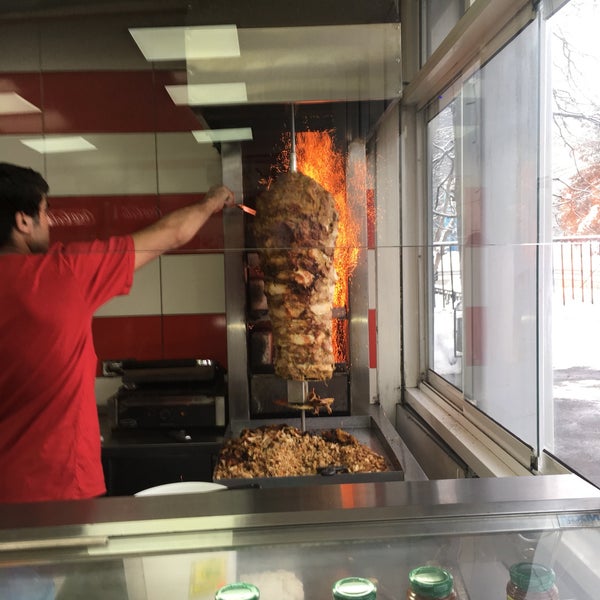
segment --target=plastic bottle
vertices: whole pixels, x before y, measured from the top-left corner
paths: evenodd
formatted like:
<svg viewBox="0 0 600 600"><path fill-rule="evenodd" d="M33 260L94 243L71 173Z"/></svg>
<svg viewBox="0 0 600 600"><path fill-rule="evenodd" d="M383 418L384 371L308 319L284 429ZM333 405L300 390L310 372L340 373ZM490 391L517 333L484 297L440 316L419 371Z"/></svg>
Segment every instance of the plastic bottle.
<svg viewBox="0 0 600 600"><path fill-rule="evenodd" d="M243 582L238 582L223 586L215 593L215 600L259 600L260 596L260 593L258 588L252 584Z"/></svg>
<svg viewBox="0 0 600 600"><path fill-rule="evenodd" d="M555 574L552 569L538 563L524 562L513 564L509 569L510 577L506 590L507 600L559 600L559 594L555 582Z"/></svg>
<svg viewBox="0 0 600 600"><path fill-rule="evenodd" d="M367 579L359 577L350 577L339 580L332 586L332 595L334 600L376 600L376 587L374 583Z"/></svg>
<svg viewBox="0 0 600 600"><path fill-rule="evenodd" d="M447 571L442 568L433 566L421 566L410 571L409 576L409 588L407 591L407 600L428 600L432 599L441 600L456 600L457 598L454 588L454 583L452 575Z"/></svg>

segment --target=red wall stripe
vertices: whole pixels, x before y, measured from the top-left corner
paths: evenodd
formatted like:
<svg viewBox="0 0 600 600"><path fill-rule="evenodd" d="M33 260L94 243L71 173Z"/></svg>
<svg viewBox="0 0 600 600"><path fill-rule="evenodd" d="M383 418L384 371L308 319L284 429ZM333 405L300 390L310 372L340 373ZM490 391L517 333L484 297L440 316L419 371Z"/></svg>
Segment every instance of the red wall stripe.
<svg viewBox="0 0 600 600"><path fill-rule="evenodd" d="M212 215L207 222L189 243L179 248L178 252L189 250L205 250L224 251L223 212ZM187 205L204 197L204 194L162 194L159 199L160 208L163 215L183 206Z"/></svg>
<svg viewBox="0 0 600 600"><path fill-rule="evenodd" d="M184 105L177 106L173 102L165 88L166 85L183 85L187 84L187 74L185 70L158 70L154 72L154 95L156 106L156 130L160 132L187 131L203 129L198 118L191 107Z"/></svg>
<svg viewBox="0 0 600 600"><path fill-rule="evenodd" d="M105 239L113 235L122 235L132 233L155 222L160 216L158 197L154 195L128 195L126 196L88 196L66 197L50 196L51 242L60 241L64 242L92 240L97 238Z"/></svg>
<svg viewBox="0 0 600 600"><path fill-rule="evenodd" d="M97 374L101 376L101 361L111 359L115 360L133 358L144 360L154 360L162 358L162 344L161 315L154 316L102 317L93 318L92 328L96 353L98 360Z"/></svg>
<svg viewBox="0 0 600 600"><path fill-rule="evenodd" d="M144 360L188 358L209 358L218 361L222 366L227 367L227 335L225 314L199 314L197 315L167 315L104 317L97 317L93 319L92 327L98 363L97 374L101 375L101 362L105 360L115 360L133 358Z"/></svg>
<svg viewBox="0 0 600 600"><path fill-rule="evenodd" d="M107 133L126 132L130 133L149 132L177 132L203 128L190 106L175 106L164 86L173 83L185 83L185 71L147 71L46 72L42 73L44 122L46 133Z"/></svg>
<svg viewBox="0 0 600 600"><path fill-rule="evenodd" d="M163 358L206 358L217 360L223 367L227 368L227 337L226 314L197 314L195 315L164 315L162 320L164 340L163 345L164 349Z"/></svg>
<svg viewBox="0 0 600 600"><path fill-rule="evenodd" d="M95 71L93 72L44 72L42 76L44 93L45 129L48 133L87 132L101 133L112 132L153 132L156 126L153 77L151 71Z"/></svg>
<svg viewBox="0 0 600 600"><path fill-rule="evenodd" d="M51 242L59 241L64 242L93 240L98 238L105 239L112 235L130 234L153 223L162 215L201 199L205 194L171 194L167 195L88 196L66 197L50 196ZM222 213L217 213L211 217L205 225L189 243L178 249L179 253L186 250L197 250L220 251L224 250L223 220Z"/></svg>
<svg viewBox="0 0 600 600"><path fill-rule="evenodd" d="M484 331L485 315L485 307L477 306L473 307L464 307L464 331L465 338L464 342L465 350L466 365L471 366L482 366L486 364L483 339L485 339Z"/></svg>
<svg viewBox="0 0 600 600"><path fill-rule="evenodd" d="M369 350L369 368L377 368L377 332L376 313L376 309L368 309L368 328Z"/></svg>
<svg viewBox="0 0 600 600"><path fill-rule="evenodd" d="M0 115L0 133L5 134L40 134L43 128L42 109L41 78L39 73L3 73L0 77L0 93L14 92L41 110L40 112L17 114Z"/></svg>

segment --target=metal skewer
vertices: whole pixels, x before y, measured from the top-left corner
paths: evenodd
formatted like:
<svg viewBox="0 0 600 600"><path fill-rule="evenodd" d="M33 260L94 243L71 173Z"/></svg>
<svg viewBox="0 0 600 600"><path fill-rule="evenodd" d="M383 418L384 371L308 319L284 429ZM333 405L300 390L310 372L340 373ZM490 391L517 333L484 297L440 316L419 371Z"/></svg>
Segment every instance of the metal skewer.
<svg viewBox="0 0 600 600"><path fill-rule="evenodd" d="M296 405L299 407L305 407L308 394L308 381L299 381L287 380L287 402L291 405ZM301 414L301 431L305 433L306 429L305 415L306 409L304 408L300 408Z"/></svg>

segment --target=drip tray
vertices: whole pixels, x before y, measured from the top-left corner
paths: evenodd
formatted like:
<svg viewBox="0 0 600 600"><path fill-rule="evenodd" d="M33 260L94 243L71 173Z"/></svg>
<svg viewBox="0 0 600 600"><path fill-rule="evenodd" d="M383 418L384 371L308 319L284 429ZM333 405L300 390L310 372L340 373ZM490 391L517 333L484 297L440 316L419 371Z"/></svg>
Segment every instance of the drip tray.
<svg viewBox="0 0 600 600"><path fill-rule="evenodd" d="M351 434L361 443L384 457L390 470L384 472L358 473L333 472L326 470L322 474L295 476L218 479L212 480L231 488L265 488L322 484L367 483L404 480L404 473L400 459L401 439L382 411L373 411L368 415L338 417L332 416L306 419L306 431L316 432L334 429L341 429ZM253 429L267 425L288 425L301 429L300 418L281 420L271 419L240 421L232 421L226 433L226 438L237 438L243 429Z"/></svg>

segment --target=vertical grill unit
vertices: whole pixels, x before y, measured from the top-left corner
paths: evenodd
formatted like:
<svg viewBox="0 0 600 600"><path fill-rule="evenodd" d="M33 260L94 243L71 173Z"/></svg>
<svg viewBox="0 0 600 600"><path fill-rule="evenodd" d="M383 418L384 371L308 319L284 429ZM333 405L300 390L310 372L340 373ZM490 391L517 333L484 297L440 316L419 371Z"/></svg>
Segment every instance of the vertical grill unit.
<svg viewBox="0 0 600 600"><path fill-rule="evenodd" d="M229 211L224 216L226 254L225 258L228 335L228 379L230 394L230 412L232 421L254 419L300 419L300 412L289 408L285 403L300 403L312 392L321 398L335 398L331 408L335 417L367 413L369 401L367 268L365 186L356 186L356 173L365 173L365 146L362 138L346 143L346 137L358 120L357 105L301 105L296 108L296 130L312 131L315 124L333 132L335 144L345 159L345 172L341 176L354 184L346 189L346 197L359 232L359 257L348 286L348 297L344 306L333 306L333 328L340 331L334 375L329 381L288 381L274 374L274 346L260 262L260 249L253 238L253 216L241 211ZM253 206L257 196L264 188L264 180L270 174L267 170L280 161L282 138L289 134L289 106L270 111L281 117L268 127L272 132L267 150L245 149L245 144L222 144L223 179L240 195L244 203ZM326 412L322 410L319 419L323 419Z"/></svg>
<svg viewBox="0 0 600 600"><path fill-rule="evenodd" d="M237 437L242 429L271 424L303 425L300 414L284 404L301 403L312 390L321 398L333 397L332 414L306 415L306 430L342 428L387 457L400 480L403 476L397 448L400 439L378 405L373 403L369 354L369 284L367 223L367 189L375 185L367 183L367 142L375 135L377 123L401 89L400 44L397 3L386 0L341 10L311 1L299 14L260 13L266 22L257 22L255 11L236 20L241 55L216 61L187 62L188 85L244 80L248 100L231 106L208 105L193 109L207 129L224 130L252 129L252 140L216 143L222 161L223 182L234 190L238 201L253 207L266 182L294 165L293 155L285 166L278 161L286 138L289 146L294 133L331 131L344 160L346 201L357 223L357 262L348 281L348 293L344 306L334 306L333 325L345 333L343 351L337 353L334 375L329 381L288 381L274 374L272 336L259 257L260 249L253 238L252 225L253 216L240 210L223 212L225 244L225 289L228 361L227 370L229 420L227 436ZM298 159L298 171L319 180L303 170Z"/></svg>
<svg viewBox="0 0 600 600"><path fill-rule="evenodd" d="M225 263L226 302L228 331L228 386L230 419L226 436L237 437L243 429L268 425L287 424L313 431L341 428L387 458L391 472L323 477L276 478L261 478L253 483L263 486L288 485L292 479L300 479L302 484L323 481L353 481L403 479L404 474L398 450L401 445L398 435L379 407L371 402L368 342L368 291L366 142L359 125L362 106L347 103L342 105L301 105L296 108L297 123L324 122L335 131L338 141L343 139L345 166L346 192L347 199L358 225L358 259L348 283L348 296L345 306L333 308L334 326L345 331L344 349L336 355L344 357L343 362L336 363L333 378L327 381L289 381L275 375L273 365L273 343L259 255L252 231L253 216L241 211L226 211L224 218L226 256ZM229 143L221 146L223 181L235 191L239 201L252 207L259 191L255 181L245 186L251 176L256 177L256 162L252 147L248 151L240 144ZM316 417L308 410L304 422L299 412L286 407L285 403L300 402L312 390L321 397L333 397L332 415L322 412ZM233 487L247 485L247 479L219 481ZM271 163L276 161L276 154L268 156ZM215 127L234 126L219 122ZM280 138L284 128L277 132L275 138Z"/></svg>

